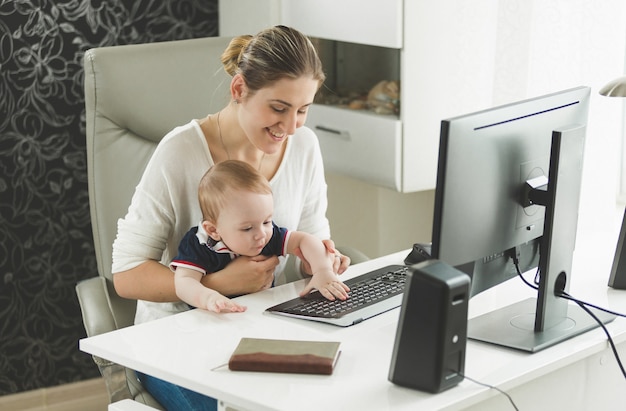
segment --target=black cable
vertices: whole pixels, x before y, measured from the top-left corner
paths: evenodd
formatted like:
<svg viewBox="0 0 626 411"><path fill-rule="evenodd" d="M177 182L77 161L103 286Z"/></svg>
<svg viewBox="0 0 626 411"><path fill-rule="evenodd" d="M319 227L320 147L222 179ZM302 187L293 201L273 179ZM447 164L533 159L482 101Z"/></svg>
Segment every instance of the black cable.
<svg viewBox="0 0 626 411"><path fill-rule="evenodd" d="M621 361L620 357L613 340L604 323L587 307L586 303L575 298L570 295L564 291L561 291L557 296L574 302L582 309L590 315L599 325L603 330L607 337L613 353L616 360L624 378L626 378L626 371ZM600 309L603 311L609 312L608 310Z"/></svg>
<svg viewBox="0 0 626 411"><path fill-rule="evenodd" d="M457 371L458 374L464 378L474 383L497 391L506 396L513 407L516 411L520 411L519 410L511 396L505 391L495 386L485 383L479 381L471 378Z"/></svg>
<svg viewBox="0 0 626 411"><path fill-rule="evenodd" d="M576 299L564 291L555 292L556 296L572 301L575 303L595 320L603 330L606 335L610 346L617 363L625 379L626 377L626 371L623 365L612 338L605 325L588 307L591 307L604 312L617 316L626 317L626 315L621 313L616 312ZM524 278L519 267L519 260L517 256L514 252L511 256L518 275L526 285L538 291L538 287L532 284ZM536 274L539 275L539 269Z"/></svg>
<svg viewBox="0 0 626 411"><path fill-rule="evenodd" d="M559 297L561 297L575 302L579 302L585 305L585 306L593 308L613 315L622 317L626 317L626 314L621 313L617 312L586 302L579 299L576 299L567 293L563 291L561 292L565 295Z"/></svg>
<svg viewBox="0 0 626 411"><path fill-rule="evenodd" d="M520 277L525 284L532 288L536 290L538 290L538 286L531 283L525 278L524 277L519 266L519 259L518 257L514 252L511 256L515 268L518 276ZM537 278L539 271L537 271L535 278ZM537 280L534 281L537 282Z"/></svg>

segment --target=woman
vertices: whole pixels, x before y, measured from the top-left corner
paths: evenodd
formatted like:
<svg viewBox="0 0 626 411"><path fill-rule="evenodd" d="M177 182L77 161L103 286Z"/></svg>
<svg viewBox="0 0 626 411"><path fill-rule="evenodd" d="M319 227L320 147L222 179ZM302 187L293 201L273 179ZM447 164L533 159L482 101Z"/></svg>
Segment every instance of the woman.
<svg viewBox="0 0 626 411"><path fill-rule="evenodd" d="M274 220L278 225L312 234L325 240L327 248L333 249L328 221L325 216L327 201L322 159L316 135L304 125L309 107L325 78L320 61L311 43L302 33L284 26L276 26L252 36L241 36L234 39L221 56L224 68L232 77L230 86L231 102L219 112L174 129L160 142L139 183L126 216L118 222L118 234L113 246L113 262L114 284L119 296L138 300L135 323L139 323L187 310L188 306L176 297L173 274L167 266L176 253L178 244L185 233L202 219L197 199L198 183L204 173L214 164L230 159L245 161L261 172L271 183L275 203ZM283 271L284 263L273 257L238 257L223 270L202 278L204 285L228 296L252 293L285 281ZM171 392L161 395L167 388L151 384L152 377L140 376L145 387L162 403L169 397L173 403L181 402ZM351 263L348 257L339 255L334 268L340 274Z"/></svg>

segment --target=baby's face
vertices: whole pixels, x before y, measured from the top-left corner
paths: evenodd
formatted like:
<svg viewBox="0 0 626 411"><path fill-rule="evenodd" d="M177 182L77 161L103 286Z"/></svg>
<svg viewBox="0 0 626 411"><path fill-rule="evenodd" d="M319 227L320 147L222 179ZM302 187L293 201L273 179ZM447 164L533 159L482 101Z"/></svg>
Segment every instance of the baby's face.
<svg viewBox="0 0 626 411"><path fill-rule="evenodd" d="M241 190L233 192L219 216L217 223L217 232L223 241L230 250L240 255L251 256L259 255L261 251L269 241L273 232L272 222L273 208L273 198L271 194L261 194Z"/></svg>

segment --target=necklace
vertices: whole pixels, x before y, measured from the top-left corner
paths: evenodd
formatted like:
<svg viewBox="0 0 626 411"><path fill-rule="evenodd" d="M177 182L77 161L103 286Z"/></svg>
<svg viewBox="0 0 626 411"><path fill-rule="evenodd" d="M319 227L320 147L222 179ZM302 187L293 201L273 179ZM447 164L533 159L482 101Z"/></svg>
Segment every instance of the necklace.
<svg viewBox="0 0 626 411"><path fill-rule="evenodd" d="M227 156L228 160L232 160L223 139L222 134L220 123L220 118L221 110L217 115L217 122L218 132L220 140L221 145ZM257 171L260 171L266 154L264 151L258 166Z"/></svg>

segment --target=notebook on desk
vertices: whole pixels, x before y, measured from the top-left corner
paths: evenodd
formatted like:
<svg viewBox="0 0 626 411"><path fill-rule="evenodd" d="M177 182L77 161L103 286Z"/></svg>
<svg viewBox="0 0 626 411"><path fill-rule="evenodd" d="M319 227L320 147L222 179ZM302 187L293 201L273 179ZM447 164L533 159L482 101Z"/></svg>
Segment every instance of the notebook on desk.
<svg viewBox="0 0 626 411"><path fill-rule="evenodd" d="M405 265L391 265L371 271L343 282L350 287L349 297L346 301L339 300L329 301L317 291L303 297L298 297L266 309L269 313L331 324L344 327L350 326L397 307L401 305L408 269Z"/></svg>

